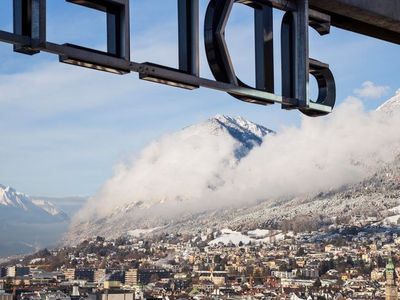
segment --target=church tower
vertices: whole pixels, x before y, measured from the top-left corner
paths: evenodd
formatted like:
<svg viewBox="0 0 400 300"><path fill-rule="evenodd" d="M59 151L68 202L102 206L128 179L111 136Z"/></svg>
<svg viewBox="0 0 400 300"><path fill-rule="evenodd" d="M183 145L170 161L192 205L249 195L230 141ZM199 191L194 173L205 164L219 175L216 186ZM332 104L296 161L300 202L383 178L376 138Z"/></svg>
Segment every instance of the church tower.
<svg viewBox="0 0 400 300"><path fill-rule="evenodd" d="M386 300L398 300L398 292L396 284L396 280L395 267L393 262L391 258L390 258L386 266L385 274L386 276L385 297Z"/></svg>

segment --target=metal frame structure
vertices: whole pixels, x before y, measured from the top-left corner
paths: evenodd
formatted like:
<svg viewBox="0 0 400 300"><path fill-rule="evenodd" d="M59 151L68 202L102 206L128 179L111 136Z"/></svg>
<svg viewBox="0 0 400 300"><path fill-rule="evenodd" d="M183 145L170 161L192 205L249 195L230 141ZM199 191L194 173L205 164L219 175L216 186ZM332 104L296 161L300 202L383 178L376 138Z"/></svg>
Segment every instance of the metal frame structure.
<svg viewBox="0 0 400 300"><path fill-rule="evenodd" d="M100 51L67 43L61 45L46 41L46 0L13 0L14 20L14 32L0 31L0 41L14 45L14 51L32 56L42 51L58 55L61 62L118 74L137 72L141 79L188 89L204 87L226 92L238 99L247 102L265 105L280 103L283 109L297 109L309 116L322 116L331 112L335 104L336 91L334 78L327 64L309 58L309 26L322 35L329 33L331 25L379 38L388 41L400 44L400 0L379 0L380 6L373 0L209 0L205 18L204 38L208 63L216 81L199 77L199 0L177 0L179 43L179 66L172 68L147 62L139 63L130 60L130 39L129 0L64 0L70 3L101 11L107 14L107 51ZM251 88L236 76L225 39L225 29L233 6L238 4L247 5L254 9L256 86ZM285 11L281 29L282 67L282 96L276 95L274 86L273 15L273 8ZM313 102L309 97L309 78L310 74L316 78L319 91L318 98Z"/></svg>

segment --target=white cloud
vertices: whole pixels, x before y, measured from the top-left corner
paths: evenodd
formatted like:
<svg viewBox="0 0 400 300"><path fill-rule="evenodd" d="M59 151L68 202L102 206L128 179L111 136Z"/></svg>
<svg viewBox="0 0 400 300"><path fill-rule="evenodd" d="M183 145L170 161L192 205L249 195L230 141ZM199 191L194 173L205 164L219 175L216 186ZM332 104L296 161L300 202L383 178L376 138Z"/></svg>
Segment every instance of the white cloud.
<svg viewBox="0 0 400 300"><path fill-rule="evenodd" d="M370 81L365 81L360 88L354 90L355 94L359 97L364 98L374 99L378 99L387 94L389 90L389 86L380 86Z"/></svg>
<svg viewBox="0 0 400 300"><path fill-rule="evenodd" d="M400 87L396 92L395 94L398 95L400 94Z"/></svg>
<svg viewBox="0 0 400 300"><path fill-rule="evenodd" d="M220 184L219 179L222 170L230 169L235 161L233 150L236 142L230 135L213 134L208 126L197 126L173 134L167 135L145 147L138 157L134 158L131 162L118 165L115 170L115 176L106 182L99 194L88 203L85 215L89 212L99 215L112 211L117 206L122 206L128 203L143 202L147 205L191 199L202 199L209 186Z"/></svg>
<svg viewBox="0 0 400 300"><path fill-rule="evenodd" d="M81 220L90 217L106 216L116 208L129 203L141 203L152 210L136 210L137 218L141 218L148 213L154 218L159 217L173 218L187 212L200 212L205 210L238 205L245 205L260 199L275 199L336 188L346 184L358 182L395 157L400 146L400 140L397 133L400 123L400 119L377 112L365 112L361 102L353 97L340 106L327 118L304 118L300 127L291 127L285 129L275 136L267 136L262 146L255 149L237 165L229 163L233 156L233 140L223 136L216 136L206 131L186 130L167 136L145 148L141 154L130 163L122 164L116 169L115 174L92 199L80 215Z"/></svg>

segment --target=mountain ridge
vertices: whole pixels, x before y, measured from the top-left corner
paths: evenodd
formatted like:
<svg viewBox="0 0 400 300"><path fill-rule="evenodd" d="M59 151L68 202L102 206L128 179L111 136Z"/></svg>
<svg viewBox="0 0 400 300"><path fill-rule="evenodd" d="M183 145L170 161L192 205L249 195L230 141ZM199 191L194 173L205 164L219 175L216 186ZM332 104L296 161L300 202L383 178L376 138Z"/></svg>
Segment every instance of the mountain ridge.
<svg viewBox="0 0 400 300"><path fill-rule="evenodd" d="M358 182L319 192L272 198L263 198L249 202L244 206L232 205L203 210L202 203L208 203L202 194L198 200L200 210L189 212L181 210L181 206L187 205L187 199L181 198L169 202L169 206L165 204L169 200L159 200L156 204L144 201L133 202L120 206L104 216L78 220L72 227L66 239L69 242L77 242L79 238L91 237L95 235L102 235L108 237L115 237L132 232L140 231L150 235L166 232L178 232L182 233L195 231L202 227L219 229L224 228L230 228L236 230L250 230L256 228L268 228L275 226L282 226L290 220L300 217L309 218L316 216L323 218L348 217L357 213L369 215L375 215L378 209L381 216L395 218L394 209L399 205L400 189L400 159L381 166L371 174L362 179ZM233 150L236 163L246 158L249 153L263 142L263 137L276 133L262 126L263 130L256 124L239 117L232 118L228 116L218 115L204 122L187 127L182 132L189 130L192 135L208 133L218 135L221 139L227 134L234 138L236 146ZM400 93L388 101L377 110L377 117L372 113L363 115L360 119L364 121L370 115L372 120L381 119L380 113L397 114L400 109ZM213 179L219 182L212 187L218 190L224 183L224 177L219 174ZM162 214L165 209L180 211L173 217ZM364 162L356 160L345 163L359 165ZM112 193L106 195L105 200L113 201ZM197 130L206 124L206 131ZM367 164L364 168L370 173ZM316 164L315 168L324 168ZM208 135L199 137L207 139ZM233 158L222 157L229 160ZM264 136L260 139L260 133ZM135 197L133 193L131 200Z"/></svg>
<svg viewBox="0 0 400 300"><path fill-rule="evenodd" d="M26 194L19 192L15 189L9 186L1 185L0 183L0 214L2 220L11 220L9 215L11 211L13 212L12 216L12 220L15 221L15 218L21 220L25 219L28 217L35 222L58 221L65 221L69 219L68 215L54 206L51 202L42 200L34 200Z"/></svg>
<svg viewBox="0 0 400 300"><path fill-rule="evenodd" d="M23 193L19 192L15 189L4 185L0 185L0 257L23 254L33 252L43 247L56 246L59 241L61 236L66 232L70 220L68 215L48 201L40 200L34 200L29 196Z"/></svg>
<svg viewBox="0 0 400 300"><path fill-rule="evenodd" d="M168 139L177 139L176 145L194 145L189 149L193 154L190 158L196 161L196 153L203 153L214 155L218 158L213 158L214 163L228 169L237 164L240 160L244 158L256 147L260 146L266 136L275 134L274 131L240 117L233 117L222 115L217 115L202 122L186 127L176 133L166 137ZM125 230L123 229L132 218L127 216L144 212L134 224L144 223L151 219L146 215L148 211L157 210L161 210L167 205L176 206L178 210L187 200L185 194L179 195L170 198L162 197L153 200L147 199L134 201L133 199L122 205L115 206L109 214L92 218L88 221L85 220L85 216L71 227L67 240L70 240L71 235L85 236L85 232L90 235L90 232L102 232L109 235L107 228L113 227L114 234L123 234ZM224 183L220 176L207 171L210 177L202 183L205 190L216 190ZM200 135L202 140L212 140L214 144L210 149L197 141ZM153 152L151 152L152 161L161 162L168 161L168 168L170 158L163 159L163 157L154 158ZM166 141L162 139L159 143L151 144L149 148L153 147L162 149L162 143ZM90 201L87 206L87 210L92 210ZM174 143L170 144L168 141L168 148L174 147ZM119 224L116 229L112 224L113 222ZM151 163L147 166L151 168L155 165ZM191 172L190 163L187 172ZM199 156L198 159L202 160L205 157ZM119 218L122 214L126 218ZM105 223L111 225L104 226ZM205 146L206 151L202 150ZM158 150L154 151L159 154Z"/></svg>

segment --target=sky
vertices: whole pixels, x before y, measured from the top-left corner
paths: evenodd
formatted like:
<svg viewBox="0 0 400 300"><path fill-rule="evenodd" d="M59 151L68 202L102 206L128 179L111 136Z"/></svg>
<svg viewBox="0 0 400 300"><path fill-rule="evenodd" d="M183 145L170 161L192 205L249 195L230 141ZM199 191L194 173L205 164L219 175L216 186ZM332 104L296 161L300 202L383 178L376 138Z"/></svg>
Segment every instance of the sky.
<svg viewBox="0 0 400 300"><path fill-rule="evenodd" d="M135 73L121 76L80 68L59 63L57 56L41 53L32 57L12 52L11 45L0 43L0 129L2 133L0 141L0 183L12 186L27 194L48 196L93 195L111 177L117 164L135 157L143 147L155 139L218 114L238 115L277 131L290 127L298 127L303 117L298 111L284 111L277 105L264 107L241 102L221 92L204 89L188 91L141 81ZM398 46L371 38L333 28L330 35L321 37L310 28L310 41L311 57L328 63L336 79L338 105L350 96L360 98L367 110L372 110L396 93L400 86L399 77L400 63ZM131 59L138 62L149 61L177 67L177 37L176 0L131 0ZM101 50L105 48L105 15L61 0L48 0L47 23L47 41L59 43L73 43ZM226 36L237 75L244 81L250 84L254 81L254 70L252 10L244 5L237 4L229 21ZM0 30L12 30L11 0L0 1ZM279 29L282 13L275 11L275 35L277 94L280 89L279 76ZM212 78L205 59L203 41L201 37L201 73L203 77ZM207 1L201 0L200 20L202 25Z"/></svg>

